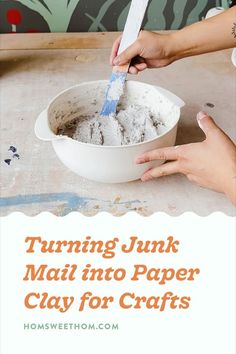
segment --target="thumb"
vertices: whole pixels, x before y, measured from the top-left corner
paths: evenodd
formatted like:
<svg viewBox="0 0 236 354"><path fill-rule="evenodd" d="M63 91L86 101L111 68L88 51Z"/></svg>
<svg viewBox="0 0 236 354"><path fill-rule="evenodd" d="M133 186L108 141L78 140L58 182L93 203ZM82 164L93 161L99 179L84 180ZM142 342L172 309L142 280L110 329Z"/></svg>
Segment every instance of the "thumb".
<svg viewBox="0 0 236 354"><path fill-rule="evenodd" d="M119 55L113 60L113 65L118 66L127 64L135 57L140 54L139 53L140 49L138 41L135 42L135 43L130 46Z"/></svg>
<svg viewBox="0 0 236 354"><path fill-rule="evenodd" d="M212 117L209 116L206 112L200 111L197 115L197 119L199 127L200 127L207 137L211 132L213 132L219 129L219 128L214 121Z"/></svg>

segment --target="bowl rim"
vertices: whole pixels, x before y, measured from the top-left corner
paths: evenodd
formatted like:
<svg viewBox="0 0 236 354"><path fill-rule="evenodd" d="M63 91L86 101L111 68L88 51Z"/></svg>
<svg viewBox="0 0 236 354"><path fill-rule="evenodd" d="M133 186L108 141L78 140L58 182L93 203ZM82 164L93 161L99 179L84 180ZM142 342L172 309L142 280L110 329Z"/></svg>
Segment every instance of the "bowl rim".
<svg viewBox="0 0 236 354"><path fill-rule="evenodd" d="M49 128L53 135L54 133L56 139L52 139L51 143L52 142L56 142L59 140L68 140L83 146L92 147L90 148L111 149L118 149L131 148L139 146L143 146L147 144L149 144L163 137L171 132L178 124L181 117L181 108L176 105L177 108L179 112L178 117L175 121L172 126L171 126L163 133L154 138L138 143L126 145L99 145L88 143L81 142L65 135L57 135L52 131L50 125ZM74 85L62 91L52 98L49 102L45 110L45 111L47 115L47 120L49 123L49 110L52 104L61 96L67 92L77 87L85 86L89 84L109 82L109 80L96 80L92 81L89 81ZM158 86L153 85L138 81L130 80L126 82L129 83L134 83L140 85L145 85L153 89L158 89Z"/></svg>

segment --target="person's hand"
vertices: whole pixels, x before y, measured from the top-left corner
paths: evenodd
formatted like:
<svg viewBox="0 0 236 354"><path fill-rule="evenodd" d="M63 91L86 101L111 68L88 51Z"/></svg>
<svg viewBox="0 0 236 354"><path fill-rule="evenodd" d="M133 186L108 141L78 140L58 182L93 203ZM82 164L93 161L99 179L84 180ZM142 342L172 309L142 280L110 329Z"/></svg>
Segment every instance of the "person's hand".
<svg viewBox="0 0 236 354"><path fill-rule="evenodd" d="M141 31L137 41L118 56L117 55L121 40L120 36L113 44L110 60L110 65L117 66L126 65L132 62L128 73L137 74L147 68L159 68L164 67L177 60L195 55L197 55L235 47L235 31L232 31L232 24L235 22L236 6L222 13L209 19L192 24L178 31L167 34L161 34L145 31Z"/></svg>
<svg viewBox="0 0 236 354"><path fill-rule="evenodd" d="M111 53L110 60L110 64L116 66L124 65L130 63L129 73L133 74L137 74L147 68L157 68L164 67L172 63L175 59L171 52L173 48L169 48L169 44L171 40L171 34L157 34L152 32L146 31L141 31L139 37L135 43L129 47L118 56L117 55L121 40L122 36L118 37L114 43Z"/></svg>
<svg viewBox="0 0 236 354"><path fill-rule="evenodd" d="M216 191L225 193L232 202L236 205L236 146L224 132L218 127L210 116L203 112L199 112L197 116L198 124L205 134L207 138L202 142L154 150L146 153L138 157L135 163L140 164L155 160L168 160L169 162L155 168L149 170L141 177L142 181L146 181L163 176L179 173L186 175L189 180L199 185Z"/></svg>

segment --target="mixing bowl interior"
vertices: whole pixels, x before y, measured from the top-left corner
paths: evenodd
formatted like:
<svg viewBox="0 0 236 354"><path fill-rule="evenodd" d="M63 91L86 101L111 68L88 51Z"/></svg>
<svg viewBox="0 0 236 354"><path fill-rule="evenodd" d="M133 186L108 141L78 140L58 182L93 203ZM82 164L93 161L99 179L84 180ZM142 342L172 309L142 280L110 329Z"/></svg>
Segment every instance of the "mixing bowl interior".
<svg viewBox="0 0 236 354"><path fill-rule="evenodd" d="M92 115L100 112L104 99L108 81L97 81L95 82L90 82L75 86L63 92L54 99L49 106L49 125L54 134L57 134L59 128L64 124L78 117L85 115ZM167 131L175 125L179 117L179 107L177 106L157 90L158 88L144 83L128 81L123 95L119 104L119 109L123 109L129 105L136 104L148 107L153 114L158 115L167 127Z"/></svg>

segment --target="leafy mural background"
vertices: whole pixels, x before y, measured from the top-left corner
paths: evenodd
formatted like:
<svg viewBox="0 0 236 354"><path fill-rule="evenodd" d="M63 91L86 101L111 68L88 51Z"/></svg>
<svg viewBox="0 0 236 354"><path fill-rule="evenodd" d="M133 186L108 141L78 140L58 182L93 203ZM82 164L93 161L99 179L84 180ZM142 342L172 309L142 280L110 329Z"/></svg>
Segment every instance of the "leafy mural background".
<svg viewBox="0 0 236 354"><path fill-rule="evenodd" d="M117 31L123 29L131 1L129 0L0 0L0 33L47 32L58 32ZM151 0L144 20L144 27L151 30L172 29L178 29L197 21L203 18L209 9L216 6L222 6L227 7L230 1L224 0L220 1L212 0Z"/></svg>

